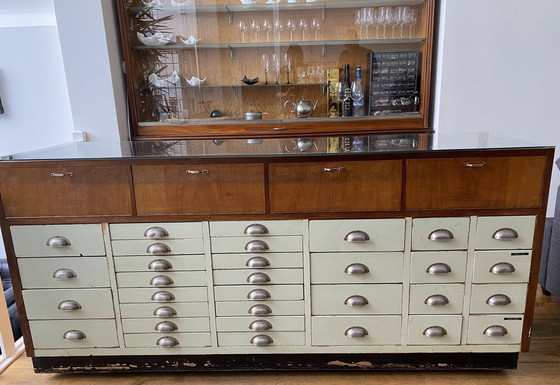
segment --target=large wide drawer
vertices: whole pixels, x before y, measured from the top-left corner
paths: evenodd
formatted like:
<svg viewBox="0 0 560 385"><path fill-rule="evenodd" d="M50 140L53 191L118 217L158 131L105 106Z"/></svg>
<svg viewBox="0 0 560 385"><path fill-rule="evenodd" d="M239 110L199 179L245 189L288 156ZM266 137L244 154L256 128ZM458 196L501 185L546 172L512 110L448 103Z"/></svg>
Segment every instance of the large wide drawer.
<svg viewBox="0 0 560 385"><path fill-rule="evenodd" d="M523 326L523 315L518 314L508 315L477 315L469 316L469 320L467 344L486 345L520 344Z"/></svg>
<svg viewBox="0 0 560 385"><path fill-rule="evenodd" d="M163 289L151 288L121 288L118 290L119 294L119 302L124 303L149 302L163 302L167 303L176 302L203 302L207 301L207 287L180 287L178 288L167 288Z"/></svg>
<svg viewBox="0 0 560 385"><path fill-rule="evenodd" d="M257 256L250 254L212 254L212 263L213 269L234 269L261 268L265 269L288 268L300 268L303 266L302 255L301 253L268 253L262 256Z"/></svg>
<svg viewBox="0 0 560 385"><path fill-rule="evenodd" d="M410 286L410 299L409 314L461 314L463 311L465 292L465 286L461 284L414 284Z"/></svg>
<svg viewBox="0 0 560 385"><path fill-rule="evenodd" d="M301 252L303 248L301 236L272 236L267 238L257 237L253 238L243 237L224 237L212 238L211 244L213 253L260 253L283 252Z"/></svg>
<svg viewBox="0 0 560 385"><path fill-rule="evenodd" d="M120 304L121 314L122 318L158 318L163 319L191 317L208 316L209 312L208 303L204 302L193 302L191 303L175 303L169 304L147 303L128 303Z"/></svg>
<svg viewBox="0 0 560 385"><path fill-rule="evenodd" d="M230 302L218 302L215 304L217 316L246 316L250 315L262 317L281 315L286 315L290 316L295 315L304 315L304 301L269 301L265 303L253 303L245 301L232 301Z"/></svg>
<svg viewBox="0 0 560 385"><path fill-rule="evenodd" d="M118 272L146 272L151 271L155 272L162 271L173 271L206 270L206 263L205 256L201 254L199 255L181 255L127 256L114 257L115 270Z"/></svg>
<svg viewBox="0 0 560 385"><path fill-rule="evenodd" d="M228 346L255 346L255 349L266 349L267 347L278 346L300 346L305 345L305 334L302 332L281 332L269 331L264 333L252 332L224 332L218 333L218 345L223 347ZM262 340L266 341L266 345L255 345ZM261 340L257 338L261 336Z"/></svg>
<svg viewBox="0 0 560 385"><path fill-rule="evenodd" d="M362 284L360 285L312 285L311 289L312 305L311 307L313 315L334 315L375 314L400 314L402 306L402 284Z"/></svg>
<svg viewBox="0 0 560 385"><path fill-rule="evenodd" d="M163 349L203 347L207 347L211 346L211 342L210 333L171 333L168 335L163 335L160 333L143 333L139 334L124 334L125 344L127 348L136 348L159 347Z"/></svg>
<svg viewBox="0 0 560 385"><path fill-rule="evenodd" d="M408 345L458 345L461 343L462 315L433 315L429 316L419 315L413 315L409 317L408 340Z"/></svg>
<svg viewBox="0 0 560 385"><path fill-rule="evenodd" d="M304 298L303 289L303 285L269 285L265 287L250 285L245 285L243 286L215 286L214 289L215 301L266 301L289 300L301 300Z"/></svg>
<svg viewBox="0 0 560 385"><path fill-rule="evenodd" d="M516 284L476 284L472 286L470 314L496 313L524 313L527 291L527 284L522 283Z"/></svg>
<svg viewBox="0 0 560 385"><path fill-rule="evenodd" d="M399 345L401 342L401 316L348 316L326 317L322 316L320 317L312 317L312 345L317 346L346 346L369 345Z"/></svg>
<svg viewBox="0 0 560 385"><path fill-rule="evenodd" d="M475 251L473 274L473 282L481 283L528 282L529 278L532 250L500 251Z"/></svg>
<svg viewBox="0 0 560 385"><path fill-rule="evenodd" d="M217 328L218 332L240 332L249 330L265 332L269 330L278 331L305 331L305 321L303 316L271 316L264 319L248 316L243 316L241 317L217 317L216 320Z"/></svg>
<svg viewBox="0 0 560 385"><path fill-rule="evenodd" d="M470 218L466 217L452 218L414 218L412 224L412 250L466 250L469 238L469 230Z"/></svg>
<svg viewBox="0 0 560 385"><path fill-rule="evenodd" d="M192 238L202 238L202 222L169 222L165 223L139 223L109 224L110 234L112 240L121 239L169 239Z"/></svg>
<svg viewBox="0 0 560 385"><path fill-rule="evenodd" d="M303 221L299 220L291 220L269 221L228 221L210 222L210 231L211 237L250 236L248 237L256 236L263 237L289 235L303 235Z"/></svg>
<svg viewBox="0 0 560 385"><path fill-rule="evenodd" d="M123 331L125 333L152 333L156 332L163 333L181 333L204 332L209 332L210 330L209 317L192 317L190 318L173 318L172 320L152 319L122 319Z"/></svg>
<svg viewBox="0 0 560 385"><path fill-rule="evenodd" d="M114 318L113 297L110 289L83 289L77 290L55 289L53 290L23 290L23 295L26 307L26 311L28 319L69 319L92 318Z"/></svg>
<svg viewBox="0 0 560 385"><path fill-rule="evenodd" d="M215 285L236 285L259 284L267 285L278 284L299 284L303 283L303 269L271 269L269 270L215 270L213 273Z"/></svg>
<svg viewBox="0 0 560 385"><path fill-rule="evenodd" d="M176 239L154 240L117 240L111 242L113 253L115 256L138 255L157 255L180 254L204 254L204 248L203 239Z"/></svg>
<svg viewBox="0 0 560 385"><path fill-rule="evenodd" d="M497 217L479 217L476 234L476 249L531 249L533 242L533 236L535 224L535 216L499 216Z"/></svg>
<svg viewBox="0 0 560 385"><path fill-rule="evenodd" d="M439 251L429 252L411 252L411 282L416 283L440 283L465 282L466 272L467 251Z"/></svg>
<svg viewBox="0 0 560 385"><path fill-rule="evenodd" d="M118 288L129 287L170 287L193 286L207 286L206 271L181 271L179 272L136 272L116 273Z"/></svg>
<svg viewBox="0 0 560 385"><path fill-rule="evenodd" d="M33 341L33 345L35 349L48 348L62 348L66 349L104 347L119 347L117 336L115 321L114 319L104 320L89 320L60 320L38 321L30 321L29 324Z"/></svg>

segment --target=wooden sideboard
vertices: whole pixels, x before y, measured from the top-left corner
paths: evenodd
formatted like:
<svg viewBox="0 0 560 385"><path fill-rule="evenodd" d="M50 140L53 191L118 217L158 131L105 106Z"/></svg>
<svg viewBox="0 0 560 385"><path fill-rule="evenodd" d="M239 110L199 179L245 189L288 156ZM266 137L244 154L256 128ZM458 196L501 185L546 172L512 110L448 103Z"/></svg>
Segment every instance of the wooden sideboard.
<svg viewBox="0 0 560 385"><path fill-rule="evenodd" d="M554 149L475 135L474 146L457 136L449 146L427 140L412 147L376 149L372 144L361 153L329 153L330 138L316 138L307 151L292 151L297 139L143 142L116 145L80 143L12 157L0 163L0 218L27 350L37 372L184 371L302 369L343 370L411 368L434 369L492 369L515 368L519 351L528 350L547 199Z"/></svg>

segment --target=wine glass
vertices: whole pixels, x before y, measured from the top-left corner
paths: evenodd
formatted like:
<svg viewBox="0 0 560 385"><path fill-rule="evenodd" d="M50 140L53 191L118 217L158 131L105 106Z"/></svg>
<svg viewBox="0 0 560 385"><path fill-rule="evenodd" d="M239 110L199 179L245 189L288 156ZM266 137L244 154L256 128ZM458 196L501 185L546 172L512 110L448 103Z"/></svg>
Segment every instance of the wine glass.
<svg viewBox="0 0 560 385"><path fill-rule="evenodd" d="M269 71L270 64L269 59L269 55L267 54L263 54L262 57L262 62L264 70L265 78L265 84L268 84L268 80L267 75Z"/></svg>
<svg viewBox="0 0 560 385"><path fill-rule="evenodd" d="M409 7L407 6L400 6L396 8L395 17L395 21L400 27L400 38L403 38L403 28L406 22L406 18L408 17L409 11Z"/></svg>
<svg viewBox="0 0 560 385"><path fill-rule="evenodd" d="M307 21L303 18L301 18L299 22L299 27L302 32L302 40L305 40L305 31L307 31L308 27Z"/></svg>
<svg viewBox="0 0 560 385"><path fill-rule="evenodd" d="M306 72L306 68L304 67L297 67L296 70L296 75L298 79L298 84L306 83L305 82Z"/></svg>
<svg viewBox="0 0 560 385"><path fill-rule="evenodd" d="M379 38L379 29L382 24L381 23L381 12L379 8L378 8L374 10L373 20L372 24L376 29L376 39Z"/></svg>
<svg viewBox="0 0 560 385"><path fill-rule="evenodd" d="M293 41L293 32L295 31L296 27L296 25L293 19L294 18L288 18L287 25L287 27L290 32L290 41Z"/></svg>
<svg viewBox="0 0 560 385"><path fill-rule="evenodd" d="M239 30L241 31L242 35L242 41L244 44L245 40L245 32L247 32L248 28L245 20L243 19L242 18L239 22L238 27L239 25Z"/></svg>
<svg viewBox="0 0 560 385"><path fill-rule="evenodd" d="M392 7L380 7L379 10L380 14L379 19L380 22L383 27L383 39L386 39L386 27L392 22L393 16L393 11Z"/></svg>
<svg viewBox="0 0 560 385"><path fill-rule="evenodd" d="M266 33L267 41L270 41L270 35L269 37L270 32L272 29L272 25L270 20L268 19L264 19L262 27L263 27L263 29Z"/></svg>
<svg viewBox="0 0 560 385"><path fill-rule="evenodd" d="M311 24L312 29L314 30L315 36L315 40L318 40L318 31L320 30L321 26L320 20L317 18L313 18Z"/></svg>
<svg viewBox="0 0 560 385"><path fill-rule="evenodd" d="M409 17L408 15L407 21L405 24L409 26L409 38L413 37L412 36L412 30L415 25L417 21L418 15L418 9L416 8L409 8L410 10Z"/></svg>
<svg viewBox="0 0 560 385"><path fill-rule="evenodd" d="M313 66L308 66L307 71L308 82L311 83L313 83L313 79L315 74L315 67Z"/></svg>
<svg viewBox="0 0 560 385"><path fill-rule="evenodd" d="M276 19L274 23L274 28L276 32L277 36L277 40L280 41L281 39L281 33L284 29L284 26L281 20L280 19Z"/></svg>
<svg viewBox="0 0 560 385"><path fill-rule="evenodd" d="M257 19L253 19L251 22L251 28L253 31L255 35L255 41L258 41L258 33L261 29L261 26Z"/></svg>
<svg viewBox="0 0 560 385"><path fill-rule="evenodd" d="M286 68L287 76L287 84L290 84L289 75L292 69L292 61L291 57L287 52L285 55Z"/></svg>
<svg viewBox="0 0 560 385"><path fill-rule="evenodd" d="M395 39L395 30L396 26L400 24L400 20L399 9L400 8L402 7L396 7L398 8L393 8L392 14L391 25L392 29L391 36L392 39Z"/></svg>
<svg viewBox="0 0 560 385"><path fill-rule="evenodd" d="M324 73L325 75L325 70L323 65L317 65L315 73L316 73L318 82L322 82L323 78Z"/></svg>
<svg viewBox="0 0 560 385"><path fill-rule="evenodd" d="M281 66L280 59L279 55L275 54L272 55L272 59L273 71L275 72L276 80L276 84L280 83L279 82L279 74Z"/></svg>
<svg viewBox="0 0 560 385"><path fill-rule="evenodd" d="M363 33L363 28L365 24L364 25L362 14L362 10L360 9L361 10L357 10L355 14L355 23L358 28L358 39L362 39Z"/></svg>
<svg viewBox="0 0 560 385"><path fill-rule="evenodd" d="M365 24L366 28L366 39L369 39L369 26L373 24L375 17L375 12L374 8L363 8L365 9L364 14L364 19L363 23Z"/></svg>

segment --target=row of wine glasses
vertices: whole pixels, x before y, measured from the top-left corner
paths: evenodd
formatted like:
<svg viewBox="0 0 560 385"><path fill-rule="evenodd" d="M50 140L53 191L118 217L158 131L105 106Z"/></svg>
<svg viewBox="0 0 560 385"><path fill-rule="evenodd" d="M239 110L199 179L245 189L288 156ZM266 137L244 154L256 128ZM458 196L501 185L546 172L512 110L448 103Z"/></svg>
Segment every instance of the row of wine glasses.
<svg viewBox="0 0 560 385"><path fill-rule="evenodd" d="M386 27L392 27L391 38L395 39L395 28L400 25L400 38L404 37L403 29L405 25L409 28L408 38L412 37L412 28L416 25L418 18L418 8L408 6L390 7L384 6L375 8L362 8L356 12L355 22L359 30L358 36L361 40L363 37L363 29L365 26L365 39L369 39L369 26L375 27L376 31L375 37L379 39L379 29L383 26L383 39L387 38Z"/></svg>
<svg viewBox="0 0 560 385"><path fill-rule="evenodd" d="M296 74L299 84L308 83L314 83L314 81L321 82L324 80L323 77L325 73L324 65L318 65L316 66L312 65L309 66L300 66L296 68Z"/></svg>
<svg viewBox="0 0 560 385"><path fill-rule="evenodd" d="M288 18L285 25L280 19L276 19L273 24L270 19L265 18L261 21L257 19L251 19L250 21L243 19L239 20L238 25L240 31L242 35L242 43L246 42L245 32L252 31L254 35L254 41L259 41L259 32L264 31L266 34L266 42L270 41L270 34L273 30L279 37L285 29L289 31L289 37L292 42L294 39L294 32L299 29L301 33L301 40L306 41L306 32L310 29L314 31L315 40L318 40L318 32L321 28L321 23L320 18L314 18L309 22L304 17L297 20L293 18Z"/></svg>

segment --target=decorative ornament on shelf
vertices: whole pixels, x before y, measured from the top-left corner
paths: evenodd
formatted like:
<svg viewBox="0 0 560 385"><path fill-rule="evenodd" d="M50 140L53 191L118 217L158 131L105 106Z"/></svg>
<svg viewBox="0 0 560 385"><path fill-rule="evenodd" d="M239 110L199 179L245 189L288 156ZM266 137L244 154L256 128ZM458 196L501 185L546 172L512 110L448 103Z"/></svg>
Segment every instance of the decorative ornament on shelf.
<svg viewBox="0 0 560 385"><path fill-rule="evenodd" d="M158 7L162 7L162 5L161 0L154 0L146 1L142 0L142 4L143 3L145 7L150 8Z"/></svg>
<svg viewBox="0 0 560 385"><path fill-rule="evenodd" d="M253 85L259 82L259 77L256 77L252 79L247 78L246 74L242 79L241 81L246 84L249 85Z"/></svg>
<svg viewBox="0 0 560 385"><path fill-rule="evenodd" d="M189 85L194 86L202 86L206 79L207 78L201 79L194 76L193 76L189 79L185 78L186 81Z"/></svg>
<svg viewBox="0 0 560 385"><path fill-rule="evenodd" d="M137 37L140 42L144 45L152 47L159 47L167 45L173 38L173 34L169 34L165 35L160 32L154 34L149 36L144 35L137 31Z"/></svg>
<svg viewBox="0 0 560 385"><path fill-rule="evenodd" d="M200 40L195 37L191 35L187 40L184 40L180 38L179 41L180 39L182 43L187 46L192 46L197 44Z"/></svg>
<svg viewBox="0 0 560 385"><path fill-rule="evenodd" d="M171 85L176 85L180 78L176 71L173 71L173 72L170 76L166 78L162 78L157 75L158 74L153 73L148 76L148 80L150 84L156 87L168 87Z"/></svg>

